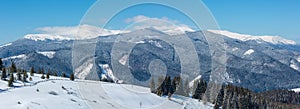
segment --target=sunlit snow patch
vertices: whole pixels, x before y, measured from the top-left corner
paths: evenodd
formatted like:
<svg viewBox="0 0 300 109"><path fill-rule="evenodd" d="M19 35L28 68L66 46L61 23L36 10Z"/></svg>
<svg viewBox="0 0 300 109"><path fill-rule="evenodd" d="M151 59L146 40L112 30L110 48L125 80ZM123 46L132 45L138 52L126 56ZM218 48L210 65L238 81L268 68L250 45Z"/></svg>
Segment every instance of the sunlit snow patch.
<svg viewBox="0 0 300 109"><path fill-rule="evenodd" d="M127 61L128 57L128 55L124 55L119 61L120 64L125 65Z"/></svg>
<svg viewBox="0 0 300 109"><path fill-rule="evenodd" d="M236 47L231 50L233 51L237 51L239 48Z"/></svg>
<svg viewBox="0 0 300 109"><path fill-rule="evenodd" d="M189 87L193 87L195 81L199 81L202 76L203 75L200 75L198 76L189 83Z"/></svg>
<svg viewBox="0 0 300 109"><path fill-rule="evenodd" d="M1 45L0 48L5 47L11 45L12 45L12 43L8 43L8 44Z"/></svg>
<svg viewBox="0 0 300 109"><path fill-rule="evenodd" d="M243 54L245 55L250 55L255 52L253 49L250 49Z"/></svg>
<svg viewBox="0 0 300 109"><path fill-rule="evenodd" d="M157 47L162 48L162 46L159 42L151 40L148 42L156 46Z"/></svg>
<svg viewBox="0 0 300 109"><path fill-rule="evenodd" d="M43 52L36 52L43 55L51 59L52 58L53 58L56 52L52 51L47 51Z"/></svg>
<svg viewBox="0 0 300 109"><path fill-rule="evenodd" d="M28 57L24 54L20 54L22 55L13 56L5 58L3 60L16 59L24 59Z"/></svg>
<svg viewBox="0 0 300 109"><path fill-rule="evenodd" d="M291 64L290 67L296 70L299 70L299 67L294 64Z"/></svg>

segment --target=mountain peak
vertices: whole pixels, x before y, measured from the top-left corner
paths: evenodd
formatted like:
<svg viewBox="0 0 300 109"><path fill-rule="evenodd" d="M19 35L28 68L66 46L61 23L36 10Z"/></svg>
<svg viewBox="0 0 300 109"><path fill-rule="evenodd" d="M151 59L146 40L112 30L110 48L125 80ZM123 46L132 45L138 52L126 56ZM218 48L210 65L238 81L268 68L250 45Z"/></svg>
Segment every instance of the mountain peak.
<svg viewBox="0 0 300 109"><path fill-rule="evenodd" d="M35 41L39 41L52 40L70 40L73 38L67 37L66 37L58 35L43 34L28 34L23 37L26 39L30 39Z"/></svg>
<svg viewBox="0 0 300 109"><path fill-rule="evenodd" d="M296 42L291 40L285 39L279 36L255 36L244 34L236 33L224 30L208 30L208 31L213 33L218 34L229 37L230 38L237 39L243 41L255 40L256 41L260 43L262 41L274 44L281 44L294 45L298 44Z"/></svg>

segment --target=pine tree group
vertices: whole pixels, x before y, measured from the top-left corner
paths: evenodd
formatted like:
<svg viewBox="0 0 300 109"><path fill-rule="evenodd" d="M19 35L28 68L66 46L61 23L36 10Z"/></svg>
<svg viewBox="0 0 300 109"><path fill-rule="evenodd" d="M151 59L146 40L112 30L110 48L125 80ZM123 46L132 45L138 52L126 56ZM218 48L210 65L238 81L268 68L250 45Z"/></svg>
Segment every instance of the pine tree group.
<svg viewBox="0 0 300 109"><path fill-rule="evenodd" d="M12 87L14 82L19 81L24 82L22 83L28 82L27 78L28 79L29 77L29 81L33 81L32 75L33 77L35 72L36 73L33 66L30 69L30 78L26 70L19 68L17 68L16 64L12 60L11 66L6 69L0 57L0 69L1 79L4 80L7 80L8 83L8 86L11 87ZM37 73L40 74L41 74L41 79L50 79L50 75L53 74L54 76L58 76L58 72L56 71L53 72L49 69L46 74L45 71L43 67L39 67ZM70 80L74 81L75 79L75 77L73 73L70 76ZM66 75L65 73L61 73L61 77L66 77ZM8 75L7 76L7 71L9 71L9 75ZM9 77L8 81L7 78L9 76Z"/></svg>
<svg viewBox="0 0 300 109"><path fill-rule="evenodd" d="M170 98L175 92L178 88L179 83L180 85L180 79L181 81L180 77L175 77L174 76L173 81L170 76L166 76L164 80L162 80L162 77L159 77L158 79L159 83L158 81L159 84L161 80L162 81L164 82L161 82L161 85L157 88L155 92L151 92L154 93L155 93L160 96L168 96Z"/></svg>
<svg viewBox="0 0 300 109"><path fill-rule="evenodd" d="M201 100L206 90L207 86L207 84L205 80L200 78L199 82L198 80L197 82L197 86L195 92L193 96L193 98L198 99L200 99Z"/></svg>

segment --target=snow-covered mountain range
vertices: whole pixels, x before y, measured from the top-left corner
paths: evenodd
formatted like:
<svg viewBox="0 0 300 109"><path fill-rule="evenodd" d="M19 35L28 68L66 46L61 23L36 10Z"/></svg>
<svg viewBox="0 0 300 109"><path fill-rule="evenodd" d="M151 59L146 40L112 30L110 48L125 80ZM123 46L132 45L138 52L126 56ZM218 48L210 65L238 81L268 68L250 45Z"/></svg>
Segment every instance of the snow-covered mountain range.
<svg viewBox="0 0 300 109"><path fill-rule="evenodd" d="M195 47L196 52L199 58L201 73L202 77L208 79L210 74L217 68L212 68L211 63L218 63L219 60L212 60L211 57L215 55L213 50L218 50L220 46L225 47L226 53L226 70L220 76L226 83L230 83L248 88L255 91L259 91L275 89L291 89L300 87L299 81L300 75L300 45L293 41L276 36L256 36L246 35L219 30L195 31L186 32L186 34L178 34L174 35L165 33L155 29L144 29L133 31L114 31L106 30L106 34L100 34L103 29L95 28L91 31L84 32L80 35L76 36L76 32L51 34L30 34L19 40L0 46L0 56L3 60L5 65L10 65L11 61L15 61L18 67L28 69L32 66L39 68L52 69L69 74L75 71L77 78L88 79L94 79L95 74L102 78L111 79L115 81L121 76L130 76L114 72L111 65L111 50L115 41L119 36L134 35L143 35L152 38L137 42L133 42L129 41L124 43L135 43L136 45L129 56L125 54L122 59L116 60L123 66L130 66L133 75L141 80L148 80L151 74L147 69L152 60L158 59L163 61L167 67L167 72L171 75L176 75L180 74L180 60L173 47L164 41L158 39L160 36L167 35L170 37L186 37L190 38ZM73 68L72 61L72 53L74 41L79 42L84 42L80 49L90 51L94 51L95 54L88 55L84 52L77 54L80 58L76 68ZM215 46L210 46L206 39L217 39L220 38L224 39L224 43L217 40L212 40ZM84 26L80 28L92 28L94 27ZM132 83L139 85L144 84ZM182 49L186 49L183 45ZM187 76L192 76L188 74Z"/></svg>

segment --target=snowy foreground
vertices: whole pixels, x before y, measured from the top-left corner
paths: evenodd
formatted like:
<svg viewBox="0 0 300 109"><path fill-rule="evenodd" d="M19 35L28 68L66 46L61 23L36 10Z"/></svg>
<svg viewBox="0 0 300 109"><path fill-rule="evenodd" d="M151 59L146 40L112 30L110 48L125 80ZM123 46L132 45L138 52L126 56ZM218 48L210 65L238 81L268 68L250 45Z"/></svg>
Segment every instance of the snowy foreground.
<svg viewBox="0 0 300 109"><path fill-rule="evenodd" d="M199 101L193 99L174 95L170 101L165 97L160 97L150 93L148 88L130 85L108 83L96 81L91 81L81 80L71 81L67 78L63 78L50 76L50 79L40 79L41 75L35 74L32 81L28 83L24 84L18 81L13 84L17 87L11 88L7 87L7 82L0 80L0 105L6 109L91 109L138 109L142 108L147 109L208 109L213 108L213 105L209 103L197 102Z"/></svg>

